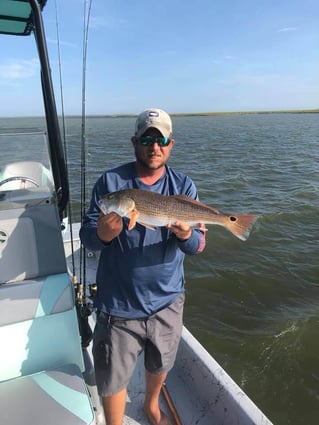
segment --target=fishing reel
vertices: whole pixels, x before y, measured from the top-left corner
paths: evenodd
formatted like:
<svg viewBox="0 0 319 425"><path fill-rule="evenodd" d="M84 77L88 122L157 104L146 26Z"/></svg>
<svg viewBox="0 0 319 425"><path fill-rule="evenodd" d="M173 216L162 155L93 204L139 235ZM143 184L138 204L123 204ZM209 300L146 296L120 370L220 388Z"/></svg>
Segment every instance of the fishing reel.
<svg viewBox="0 0 319 425"><path fill-rule="evenodd" d="M74 283L75 297L76 303L75 301L81 340L81 344L82 348L87 348L92 340L93 334L92 330L89 323L89 317L94 310L93 301L94 295L96 291L96 284L89 285L89 294L87 297L84 290L84 284L80 283L75 280Z"/></svg>
<svg viewBox="0 0 319 425"><path fill-rule="evenodd" d="M89 323L89 317L93 311L94 310L92 302L86 303L80 303L76 302L76 308L78 320L79 328L81 339L81 344L82 348L84 348L88 347L93 337L93 333Z"/></svg>
<svg viewBox="0 0 319 425"><path fill-rule="evenodd" d="M89 298L93 301L95 297L97 290L97 285L95 282L94 284L90 284L89 287Z"/></svg>

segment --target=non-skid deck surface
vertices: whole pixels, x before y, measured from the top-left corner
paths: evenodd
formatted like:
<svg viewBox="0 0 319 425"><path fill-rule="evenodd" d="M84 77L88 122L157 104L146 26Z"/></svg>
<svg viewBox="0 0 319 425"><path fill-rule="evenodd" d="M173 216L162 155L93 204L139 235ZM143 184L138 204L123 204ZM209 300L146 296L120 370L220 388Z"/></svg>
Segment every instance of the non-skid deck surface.
<svg viewBox="0 0 319 425"><path fill-rule="evenodd" d="M174 403L175 407L183 425L213 425L212 419L212 415L207 413L207 406L202 405L188 386L187 387L174 369L169 373L166 386ZM144 393L145 383L144 374L143 355L141 355L128 387L128 395L124 425L151 425L143 411ZM160 404L161 409L170 417L172 424L175 424L172 415L162 394L161 393Z"/></svg>
<svg viewBox="0 0 319 425"><path fill-rule="evenodd" d="M126 406L125 417L123 425L150 425L150 423L145 415L143 407L144 399L145 380L144 376L143 355L141 355L138 361L138 363L130 382L128 388L128 393ZM162 410L172 419L170 415L169 410L164 399L161 394L160 405Z"/></svg>

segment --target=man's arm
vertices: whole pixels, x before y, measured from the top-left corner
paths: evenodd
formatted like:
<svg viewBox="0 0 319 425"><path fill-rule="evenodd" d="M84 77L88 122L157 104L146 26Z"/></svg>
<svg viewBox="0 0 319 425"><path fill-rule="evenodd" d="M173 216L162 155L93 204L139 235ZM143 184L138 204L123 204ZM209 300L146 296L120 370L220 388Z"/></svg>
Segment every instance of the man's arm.
<svg viewBox="0 0 319 425"><path fill-rule="evenodd" d="M192 255L197 254L203 251L205 247L206 243L206 232L207 230L204 224L200 224L198 228L193 228L184 223L180 222L176 222L175 224L168 225L167 228L174 233L178 241L179 248L186 254Z"/></svg>
<svg viewBox="0 0 319 425"><path fill-rule="evenodd" d="M80 231L80 235L81 241L86 248L96 251L102 250L105 246L105 244L111 243L112 240L121 232L123 224L121 217L114 213L106 215L101 213L98 202L101 196L105 194L107 189L102 176L96 183L93 189L89 209L83 218L83 222Z"/></svg>
<svg viewBox="0 0 319 425"><path fill-rule="evenodd" d="M185 223L181 222L177 222L166 227L173 233L174 233L177 239L179 247L185 254L193 255L201 252L204 250L206 243L206 232L207 230L204 224L199 224L199 226L195 228L191 227ZM185 180L183 194L193 199L198 200L198 196L196 187L193 181L187 176Z"/></svg>
<svg viewBox="0 0 319 425"><path fill-rule="evenodd" d="M123 226L123 222L121 217L117 213L112 212L112 213L105 215L101 212L97 221L97 235L100 240L105 243L110 243L113 239L119 235L122 230Z"/></svg>

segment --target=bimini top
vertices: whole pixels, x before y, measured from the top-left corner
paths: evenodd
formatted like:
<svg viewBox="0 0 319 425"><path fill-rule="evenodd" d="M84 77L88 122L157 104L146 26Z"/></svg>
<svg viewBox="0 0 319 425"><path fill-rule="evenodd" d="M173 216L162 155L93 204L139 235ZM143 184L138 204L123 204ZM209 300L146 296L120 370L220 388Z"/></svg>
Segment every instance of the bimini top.
<svg viewBox="0 0 319 425"><path fill-rule="evenodd" d="M0 0L0 34L23 35L29 35L33 29L32 8L29 0ZM39 5L41 11L45 5L47 0L35 0Z"/></svg>

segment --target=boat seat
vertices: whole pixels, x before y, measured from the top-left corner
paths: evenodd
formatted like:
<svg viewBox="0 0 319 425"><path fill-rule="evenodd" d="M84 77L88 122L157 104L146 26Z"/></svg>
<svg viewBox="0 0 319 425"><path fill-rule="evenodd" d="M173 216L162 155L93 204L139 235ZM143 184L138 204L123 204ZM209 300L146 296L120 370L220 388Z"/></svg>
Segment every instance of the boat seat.
<svg viewBox="0 0 319 425"><path fill-rule="evenodd" d="M73 364L69 364L57 368L11 380L0 383L0 421L1 425L11 425L15 424L50 425L62 424L73 425L89 425L94 423L94 414L82 376L79 367Z"/></svg>
<svg viewBox="0 0 319 425"><path fill-rule="evenodd" d="M61 225L56 206L56 199L48 190L34 187L34 188L0 192L0 283L30 279L53 274L61 273L67 270L61 231Z"/></svg>
<svg viewBox="0 0 319 425"><path fill-rule="evenodd" d="M39 372L71 363L76 364L83 372L84 368L78 325L77 316L74 300L73 286L67 273L63 273L33 280L27 280L17 283L8 283L0 285L0 339L1 343L0 358L0 381L6 380Z"/></svg>
<svg viewBox="0 0 319 425"><path fill-rule="evenodd" d="M17 425L23 423L29 423L33 425L53 424L92 424L94 416L82 374L84 367L74 296L74 288L68 273L61 273L40 278L0 284L0 338L1 342L0 359L0 425ZM46 414L54 408L54 414Z"/></svg>

